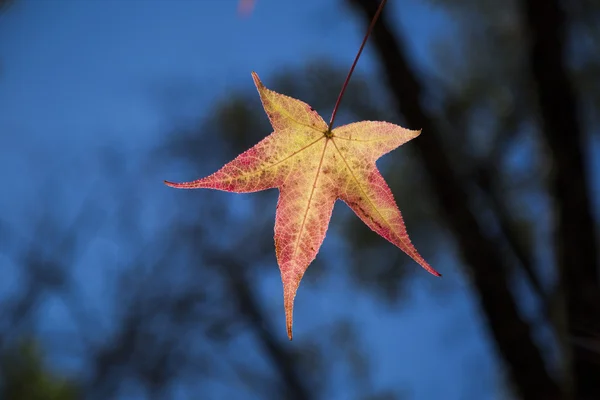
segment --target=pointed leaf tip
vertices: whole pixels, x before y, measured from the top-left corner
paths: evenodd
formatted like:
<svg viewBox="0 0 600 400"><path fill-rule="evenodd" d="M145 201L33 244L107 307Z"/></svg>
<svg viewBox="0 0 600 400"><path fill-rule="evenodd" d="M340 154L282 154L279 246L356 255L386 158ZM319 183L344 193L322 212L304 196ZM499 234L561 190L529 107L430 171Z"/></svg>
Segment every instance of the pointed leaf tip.
<svg viewBox="0 0 600 400"><path fill-rule="evenodd" d="M193 188L192 187L189 182L180 183L164 180L164 182L167 186L179 189Z"/></svg>
<svg viewBox="0 0 600 400"><path fill-rule="evenodd" d="M176 188L179 189L193 189L201 187L197 185L197 181L189 182L178 183L165 180L164 179L164 184L170 187Z"/></svg>
<svg viewBox="0 0 600 400"><path fill-rule="evenodd" d="M264 86L257 73L253 71L252 70L251 74L254 82L257 87L257 88L264 87Z"/></svg>
<svg viewBox="0 0 600 400"><path fill-rule="evenodd" d="M287 334L290 341L292 341L293 333L292 334L293 318L293 307L294 303L295 291L291 294L285 292L288 291L284 289L284 305L285 310L286 324Z"/></svg>
<svg viewBox="0 0 600 400"><path fill-rule="evenodd" d="M431 266L424 260L420 256L416 256L421 259L420 260L415 258L411 255L412 258L416 261L428 272L433 275L437 277L442 277L442 274L440 273Z"/></svg>
<svg viewBox="0 0 600 400"><path fill-rule="evenodd" d="M300 282L302 275L296 276L292 279L287 278L282 275L284 294L284 303L286 326L287 334L290 341L292 340L293 335L292 331L293 323L293 314L294 302Z"/></svg>

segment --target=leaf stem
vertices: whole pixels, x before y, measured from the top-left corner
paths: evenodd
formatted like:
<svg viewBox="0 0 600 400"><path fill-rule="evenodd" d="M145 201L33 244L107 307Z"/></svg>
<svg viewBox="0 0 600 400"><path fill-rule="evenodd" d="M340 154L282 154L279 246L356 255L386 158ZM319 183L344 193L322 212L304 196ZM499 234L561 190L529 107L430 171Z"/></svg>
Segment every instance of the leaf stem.
<svg viewBox="0 0 600 400"><path fill-rule="evenodd" d="M328 127L328 131L330 132L332 128L339 105L344 94L350 79L358 61L363 50L366 44L367 40L371 33L374 27L376 22L380 15L387 1L388 0L381 0L380 4L367 30L357 54L346 78L345 82L344 82L336 102L332 113Z"/></svg>

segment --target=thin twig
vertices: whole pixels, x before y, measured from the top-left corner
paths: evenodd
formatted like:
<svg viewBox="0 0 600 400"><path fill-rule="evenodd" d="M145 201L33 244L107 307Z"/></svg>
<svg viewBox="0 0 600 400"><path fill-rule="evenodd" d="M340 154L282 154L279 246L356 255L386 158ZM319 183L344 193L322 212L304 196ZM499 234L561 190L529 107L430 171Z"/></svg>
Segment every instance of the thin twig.
<svg viewBox="0 0 600 400"><path fill-rule="evenodd" d="M371 33L387 1L388 0L382 0L369 26L359 49L341 90L334 107L328 127L328 131L331 131L339 105L344 94L350 79L358 61L363 50L366 44L367 40Z"/></svg>

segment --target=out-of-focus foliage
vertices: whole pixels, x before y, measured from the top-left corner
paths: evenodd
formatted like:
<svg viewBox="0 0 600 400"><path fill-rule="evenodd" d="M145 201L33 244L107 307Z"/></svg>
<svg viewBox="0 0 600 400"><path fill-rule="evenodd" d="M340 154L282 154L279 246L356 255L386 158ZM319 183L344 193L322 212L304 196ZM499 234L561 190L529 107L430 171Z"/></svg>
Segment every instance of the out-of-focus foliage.
<svg viewBox="0 0 600 400"><path fill-rule="evenodd" d="M0 398L15 400L73 400L78 398L77 389L73 382L55 375L48 370L39 346L33 341L26 341L6 352L0 360L0 371L2 371L2 381L0 385Z"/></svg>

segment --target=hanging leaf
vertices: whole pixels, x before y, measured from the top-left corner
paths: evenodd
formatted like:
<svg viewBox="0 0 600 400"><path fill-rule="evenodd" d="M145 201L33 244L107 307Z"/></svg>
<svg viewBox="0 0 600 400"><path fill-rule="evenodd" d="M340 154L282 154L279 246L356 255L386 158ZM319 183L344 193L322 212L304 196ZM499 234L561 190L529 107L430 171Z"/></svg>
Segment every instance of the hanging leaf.
<svg viewBox="0 0 600 400"><path fill-rule="evenodd" d="M391 191L375 164L380 157L419 135L420 131L411 130L386 122L364 121L342 126L331 130L326 122L306 103L268 89L263 85L256 73L252 74L264 108L274 129L273 133L210 176L192 182L182 183L164 182L169 186L188 189L207 188L231 192L246 193L276 188L280 191L275 220L275 249L283 283L287 333L292 338L293 302L301 280L310 263L314 260L325 237L335 202L341 198L367 226L402 250L433 275L440 276L422 257L411 243L402 218Z"/></svg>

